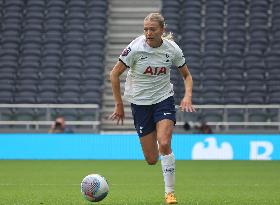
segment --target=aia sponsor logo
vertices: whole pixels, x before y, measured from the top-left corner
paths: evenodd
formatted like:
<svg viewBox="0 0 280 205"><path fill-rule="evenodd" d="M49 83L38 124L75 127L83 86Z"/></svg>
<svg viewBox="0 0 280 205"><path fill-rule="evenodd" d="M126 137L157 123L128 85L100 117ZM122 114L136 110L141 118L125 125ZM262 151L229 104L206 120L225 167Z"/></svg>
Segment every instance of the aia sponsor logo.
<svg viewBox="0 0 280 205"><path fill-rule="evenodd" d="M150 67L147 67L143 74L150 75L157 75L166 74L166 67L154 67L148 66Z"/></svg>
<svg viewBox="0 0 280 205"><path fill-rule="evenodd" d="M122 53L121 55L123 56L127 56L131 50L131 48L129 47L127 48L125 48Z"/></svg>

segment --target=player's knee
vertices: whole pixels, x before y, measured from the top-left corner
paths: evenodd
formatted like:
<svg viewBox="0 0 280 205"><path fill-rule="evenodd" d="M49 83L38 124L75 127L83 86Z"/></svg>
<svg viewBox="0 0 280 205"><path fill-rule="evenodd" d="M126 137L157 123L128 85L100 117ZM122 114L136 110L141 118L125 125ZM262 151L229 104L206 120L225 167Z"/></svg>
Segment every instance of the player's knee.
<svg viewBox="0 0 280 205"><path fill-rule="evenodd" d="M170 149L170 144L168 140L164 141L162 141L159 146L160 146L160 150L162 153L166 153L170 151L171 147Z"/></svg>
<svg viewBox="0 0 280 205"><path fill-rule="evenodd" d="M149 156L151 157L146 157L146 162L150 165L155 165L156 164L158 160L158 156Z"/></svg>
<svg viewBox="0 0 280 205"><path fill-rule="evenodd" d="M156 164L158 160L156 159L146 159L147 163L150 165L155 165Z"/></svg>

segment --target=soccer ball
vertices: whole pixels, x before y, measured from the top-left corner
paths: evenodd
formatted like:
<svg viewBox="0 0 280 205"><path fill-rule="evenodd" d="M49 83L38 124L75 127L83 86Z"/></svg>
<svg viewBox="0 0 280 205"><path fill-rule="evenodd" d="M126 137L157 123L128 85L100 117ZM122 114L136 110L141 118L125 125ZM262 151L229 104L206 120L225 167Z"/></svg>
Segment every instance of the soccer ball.
<svg viewBox="0 0 280 205"><path fill-rule="evenodd" d="M102 176L98 174L92 174L88 175L82 180L81 185L81 191L84 197L89 201L93 202L97 202L103 200L107 195L109 191L109 187L106 179Z"/></svg>

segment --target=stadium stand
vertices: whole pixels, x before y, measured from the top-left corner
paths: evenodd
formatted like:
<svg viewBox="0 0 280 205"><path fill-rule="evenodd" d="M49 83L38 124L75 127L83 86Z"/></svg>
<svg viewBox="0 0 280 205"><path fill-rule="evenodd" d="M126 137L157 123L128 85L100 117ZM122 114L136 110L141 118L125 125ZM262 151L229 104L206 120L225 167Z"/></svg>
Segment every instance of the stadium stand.
<svg viewBox="0 0 280 205"><path fill-rule="evenodd" d="M177 0L177 4L181 4L180 11L175 11L169 8L165 1L162 1L164 10L163 14L167 20L174 17L175 13L181 14L179 31L175 32L177 41L183 49L184 53L187 58L187 63L192 74L194 82L193 99L194 104L209 105L274 105L279 103L279 98L275 97L279 94L277 83L280 63L279 42L280 37L279 26L279 5L278 1L272 0L241 0L233 1L215 0L211 1L197 0L187 0L183 1ZM248 114L245 109L242 117L242 112L227 110L226 115L229 120L236 120L236 122L254 121L254 120L266 122L272 120L269 115L265 114L268 109L259 113L255 109L251 110ZM176 101L178 104L182 96L181 89L183 86L178 79L176 72L171 79L178 84L175 88L177 90ZM208 119L213 117L212 112L202 112L203 118Z"/></svg>
<svg viewBox="0 0 280 205"><path fill-rule="evenodd" d="M183 50L194 81L193 96L193 103L202 106L222 106L220 111L198 111L195 117L188 115L182 118L179 114L178 118L183 120L190 119L194 120L209 119L236 122L252 122L262 120L266 122L276 122L280 115L276 108L280 101L279 73L280 59L280 3L276 0L171 0L152 1L106 0L9 0L0 2L0 104L58 104L75 104L79 106L92 103L102 107L101 130L105 131L118 130L134 131L129 105L127 103L125 109L127 120L124 126L116 127L106 119L113 109L113 101L111 89L107 76L122 50L131 40L142 33L143 17L149 13L161 10L167 22L167 30L174 33L175 39ZM64 114L72 120L90 120L95 119L95 115L77 107L70 110L59 110L48 111L38 108L22 110L15 108L1 108L1 120L22 120L29 119L42 120L46 119L50 120L57 114ZM176 105L183 96L183 83L175 68L171 74L174 85ZM271 106L259 112L254 112L242 106ZM241 111L228 108L232 105L240 105ZM122 81L126 78L124 74Z"/></svg>
<svg viewBox="0 0 280 205"><path fill-rule="evenodd" d="M107 17L108 1L94 0L90 1L86 0L30 0L26 1L20 0L0 1L1 17L1 30L0 69L1 73L0 82L0 103L17 104L47 104L52 103L57 104L67 104L94 103L100 106L104 71L104 54ZM9 115L1 112L2 120L8 119L23 120L34 120L35 112L27 109L15 108ZM80 88L87 84L89 79L95 88L90 91ZM43 109L41 116L46 116ZM44 117L37 117L37 119L43 120ZM70 116L70 110L66 116ZM2 116L11 116L10 118Z"/></svg>
<svg viewBox="0 0 280 205"><path fill-rule="evenodd" d="M80 91L79 87L83 85L82 75L84 70L94 69L98 69L101 77L104 71L103 57L104 43L104 37L106 33L106 13L108 5L108 1L64 0L32 0L26 1L18 0L2 1L1 10L3 15L1 21L2 26L1 51L0 62L1 60L1 78L10 81L10 87L6 86L0 86L5 93L1 92L0 103L10 102L15 103L47 103L51 102L60 103L80 103L82 97L83 101L87 101ZM45 91L52 92L56 92L55 94L41 97ZM100 96L101 87L95 90ZM94 86L100 86L103 84L98 81ZM94 81L97 79L93 78L90 80ZM15 91L10 95L11 91Z"/></svg>

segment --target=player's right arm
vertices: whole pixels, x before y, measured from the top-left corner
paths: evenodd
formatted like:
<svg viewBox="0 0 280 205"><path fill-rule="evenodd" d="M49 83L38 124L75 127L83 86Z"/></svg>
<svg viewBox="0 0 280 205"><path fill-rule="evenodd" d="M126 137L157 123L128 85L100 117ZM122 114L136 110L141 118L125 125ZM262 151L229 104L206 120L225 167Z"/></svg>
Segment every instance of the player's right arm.
<svg viewBox="0 0 280 205"><path fill-rule="evenodd" d="M111 72L110 73L110 77L112 89L113 94L115 102L115 107L114 111L110 117L111 120L117 120L117 124L119 124L121 120L121 124L123 124L123 121L125 117L124 110L123 101L122 101L120 85L120 75L125 71L127 67L123 62L119 60L113 68Z"/></svg>

